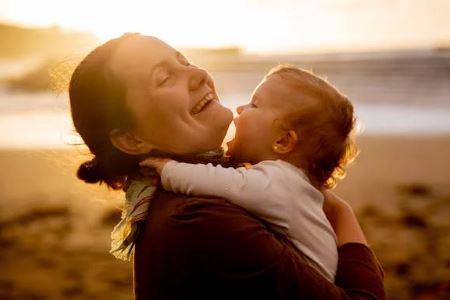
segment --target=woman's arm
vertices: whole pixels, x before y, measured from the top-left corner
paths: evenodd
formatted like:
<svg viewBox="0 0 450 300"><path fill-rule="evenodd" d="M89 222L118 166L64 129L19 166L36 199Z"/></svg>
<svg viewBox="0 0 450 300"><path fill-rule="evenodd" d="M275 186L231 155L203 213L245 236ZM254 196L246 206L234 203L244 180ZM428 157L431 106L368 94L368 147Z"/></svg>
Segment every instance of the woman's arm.
<svg viewBox="0 0 450 300"><path fill-rule="evenodd" d="M280 284L280 292L286 291L287 295L295 296L300 299L386 299L383 281L384 273L375 255L368 245L366 238L350 205L342 199L327 190L325 194L324 210L337 235L338 245L338 266L334 284L320 280L313 270L300 263L301 259L293 259L288 255L283 257L278 268L282 270Z"/></svg>
<svg viewBox="0 0 450 300"><path fill-rule="evenodd" d="M222 266L216 272L228 278L232 278L230 285L238 284L247 285L253 282L266 282L267 293L275 292L277 299L386 299L382 281L382 273L374 254L366 245L359 243L347 243L339 248L339 262L335 284L328 281L306 262L305 256L299 253L286 237L275 235L248 214L237 207L212 200L188 201L183 208L183 216L194 214L198 216L197 222L179 217L175 218L189 223L191 233L187 239L197 245L197 251L201 252L200 257L207 257L213 261L222 261L217 265ZM261 284L256 284L254 289L262 289Z"/></svg>
<svg viewBox="0 0 450 300"><path fill-rule="evenodd" d="M335 232L337 237L338 247L347 243L359 243L368 246L367 240L351 207L348 203L328 190L323 192L325 199L323 209Z"/></svg>
<svg viewBox="0 0 450 300"><path fill-rule="evenodd" d="M353 290L357 287L356 291L363 292L368 291L382 299L386 299L383 283L384 273L380 264L375 255L369 247L367 240L353 211L350 205L341 198L329 191L324 191L325 200L324 205L324 211L336 233L339 253L338 268L335 280L337 285L348 290Z"/></svg>

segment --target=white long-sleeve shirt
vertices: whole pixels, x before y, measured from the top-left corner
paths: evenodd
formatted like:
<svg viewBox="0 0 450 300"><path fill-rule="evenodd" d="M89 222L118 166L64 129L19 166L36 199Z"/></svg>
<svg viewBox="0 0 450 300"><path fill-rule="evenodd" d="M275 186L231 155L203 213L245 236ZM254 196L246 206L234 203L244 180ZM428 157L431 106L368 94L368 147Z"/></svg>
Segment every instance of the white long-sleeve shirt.
<svg viewBox="0 0 450 300"><path fill-rule="evenodd" d="M166 164L161 173L161 179L164 189L189 195L207 195L225 198L266 220L277 229L286 233L297 248L312 261L312 265L328 279L333 282L336 273L338 258L335 234L322 208L324 199L322 193L313 186L303 171L295 166L282 160L267 160L254 165L250 168L226 168L209 164L188 164L171 161Z"/></svg>

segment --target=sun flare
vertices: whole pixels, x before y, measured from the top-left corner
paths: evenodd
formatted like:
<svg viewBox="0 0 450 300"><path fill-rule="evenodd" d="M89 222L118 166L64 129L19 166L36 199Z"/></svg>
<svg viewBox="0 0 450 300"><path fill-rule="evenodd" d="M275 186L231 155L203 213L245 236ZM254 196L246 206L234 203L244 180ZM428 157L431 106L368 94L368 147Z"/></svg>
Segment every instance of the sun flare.
<svg viewBox="0 0 450 300"><path fill-rule="evenodd" d="M116 2L110 1L91 1L87 0L67 1L42 0L38 2L26 2L27 10L18 9L10 11L10 18L25 20L27 24L43 26L56 25L68 30L78 30L94 32L101 42L120 35L126 32L139 32L143 34L158 36L174 46L191 47L221 47L238 46L247 50L260 52L283 49L310 47L316 45L323 45L324 37L332 30L332 39L345 39L345 32L334 32L333 27L330 21L337 21L325 9L321 13L320 22L317 22L317 15L310 15L297 9L292 10L288 7L273 9L273 5L265 5L256 1L241 1L233 0L225 2L219 2L195 0L191 1L160 1L156 2L132 0ZM310 22L316 22L315 26L310 26Z"/></svg>
<svg viewBox="0 0 450 300"><path fill-rule="evenodd" d="M37 1L21 0L0 0L0 20L31 26L43 26L56 25L68 30L87 31L94 32L101 42L126 32L137 32L160 37L174 46L183 47L207 47L238 46L251 52L293 52L358 50L430 47L442 44L446 45L450 41L448 12L450 8L449 0L421 1L399 1L393 2L388 0L368 1L340 0L307 0L299 1L285 0L281 1L269 0L262 1L248 0L208 1L204 0L178 1L174 0L158 1L129 0L125 1L99 0L80 0L74 1L46 0Z"/></svg>

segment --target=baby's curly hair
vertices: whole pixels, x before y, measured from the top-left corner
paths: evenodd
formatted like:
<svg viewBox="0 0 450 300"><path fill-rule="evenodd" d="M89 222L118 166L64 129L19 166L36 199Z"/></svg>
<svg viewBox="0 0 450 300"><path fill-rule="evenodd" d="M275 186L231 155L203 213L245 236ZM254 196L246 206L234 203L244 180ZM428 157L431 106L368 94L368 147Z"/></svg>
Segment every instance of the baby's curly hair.
<svg viewBox="0 0 450 300"><path fill-rule="evenodd" d="M335 188L336 180L344 177L346 166L356 158L358 152L353 133L356 121L354 114L353 106L350 101L335 88L325 80L308 71L303 70L291 65L280 65L269 71L265 78L276 75L281 76L292 91L288 105L292 105L285 119L286 125L295 129L302 147L301 156L302 166L315 186L319 188Z"/></svg>

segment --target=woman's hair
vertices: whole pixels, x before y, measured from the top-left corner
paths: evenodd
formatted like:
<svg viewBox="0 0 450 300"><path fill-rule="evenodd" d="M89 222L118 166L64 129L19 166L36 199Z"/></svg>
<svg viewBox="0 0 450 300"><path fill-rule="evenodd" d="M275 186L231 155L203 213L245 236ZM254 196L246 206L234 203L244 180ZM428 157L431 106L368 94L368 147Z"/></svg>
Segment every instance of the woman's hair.
<svg viewBox="0 0 450 300"><path fill-rule="evenodd" d="M336 184L336 179L345 177L345 168L356 156L358 152L352 133L356 120L353 113L353 107L350 101L330 84L312 73L289 65L279 65L271 70L266 76L267 78L276 74L282 77L287 85L291 90L289 100L292 104L290 111L286 117L287 125L295 128L301 143L301 161L313 184L320 188L333 188Z"/></svg>
<svg viewBox="0 0 450 300"><path fill-rule="evenodd" d="M134 174L138 171L139 156L127 154L118 150L110 141L110 132L114 129L125 129L132 126L132 116L125 104L125 87L114 75L110 68L112 57L120 45L128 38L135 34L126 34L118 38L113 39L101 45L88 54L79 64L72 74L69 87L69 93L72 119L76 129L94 156L92 160L82 163L77 172L77 177L88 183L104 182L113 189L122 189L126 181L127 175Z"/></svg>

